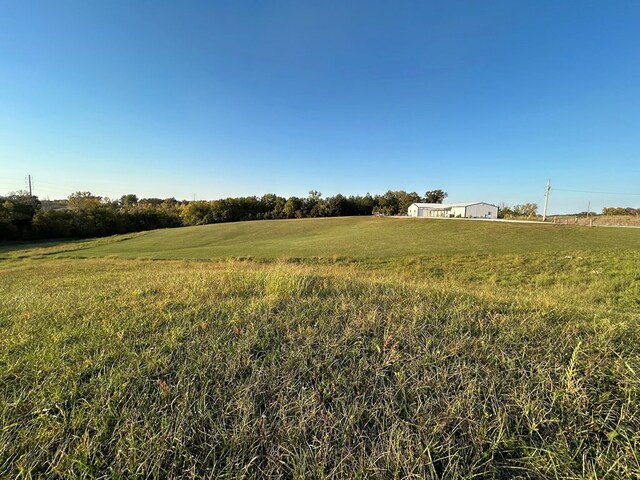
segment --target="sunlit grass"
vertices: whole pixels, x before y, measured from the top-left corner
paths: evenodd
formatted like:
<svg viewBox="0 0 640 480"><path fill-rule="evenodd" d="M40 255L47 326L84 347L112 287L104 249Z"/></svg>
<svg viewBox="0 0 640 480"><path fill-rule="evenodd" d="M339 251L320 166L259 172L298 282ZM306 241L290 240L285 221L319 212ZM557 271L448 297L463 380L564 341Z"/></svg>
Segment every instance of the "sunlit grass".
<svg viewBox="0 0 640 480"><path fill-rule="evenodd" d="M612 248L640 248L640 230L595 228L579 226L501 223L467 220L352 217L293 220L255 221L161 230L84 242L63 244L51 249L40 249L39 253L45 255L55 254L76 257L101 257L110 255L131 258L146 257L160 259L212 259L235 258L270 259L281 258L300 259L317 258L330 259L383 260L425 256L529 254L533 252L554 253L563 252L605 250ZM20 252L0 251L0 258L24 254L19 247Z"/></svg>
<svg viewBox="0 0 640 480"><path fill-rule="evenodd" d="M420 477L634 478L639 474L640 394L639 259L635 251L622 249L568 254L459 255L350 261L346 259L294 259L265 262L235 261L214 262L36 258L5 260L0 267L0 476L125 477L305 478Z"/></svg>

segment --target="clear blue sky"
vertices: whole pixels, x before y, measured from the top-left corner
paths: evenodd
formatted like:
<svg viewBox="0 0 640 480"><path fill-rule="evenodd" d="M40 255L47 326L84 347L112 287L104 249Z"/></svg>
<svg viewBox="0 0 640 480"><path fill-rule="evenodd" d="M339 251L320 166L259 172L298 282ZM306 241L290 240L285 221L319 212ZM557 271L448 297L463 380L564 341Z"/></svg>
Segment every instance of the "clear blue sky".
<svg viewBox="0 0 640 480"><path fill-rule="evenodd" d="M443 187L452 201L541 202L547 176L557 188L640 194L640 1L454 1L426 2L352 1L292 2L85 1L34 2L22 0L0 3L0 193L23 188L25 175L33 174L36 195L60 199L79 189L114 198L131 191L143 196L205 199L267 193L304 196L313 188L327 194L381 193L389 189L424 190ZM596 210L606 205L640 206L640 196L604 195L553 191L550 203L552 212L585 210L588 199Z"/></svg>

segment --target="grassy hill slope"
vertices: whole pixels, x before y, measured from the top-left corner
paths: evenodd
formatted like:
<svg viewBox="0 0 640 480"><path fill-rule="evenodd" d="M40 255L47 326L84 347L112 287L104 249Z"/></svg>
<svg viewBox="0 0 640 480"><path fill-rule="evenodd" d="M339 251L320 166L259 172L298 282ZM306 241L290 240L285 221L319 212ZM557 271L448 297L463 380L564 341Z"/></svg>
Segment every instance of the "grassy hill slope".
<svg viewBox="0 0 640 480"><path fill-rule="evenodd" d="M113 255L123 257L144 257L160 259L209 259L233 257L275 258L342 257L358 259L463 254L500 254L619 248L640 248L640 230L613 229L457 220L439 220L357 217L339 218L244 222L152 231L125 237L126 241L102 242L98 245L86 244L79 250L71 252L72 256L93 257Z"/></svg>
<svg viewBox="0 0 640 480"><path fill-rule="evenodd" d="M357 218L254 222L158 231L94 240L4 247L0 261L0 478L640 478L640 231L456 221ZM233 256L273 259L269 261L214 260ZM355 258L355 262L318 261L336 256Z"/></svg>

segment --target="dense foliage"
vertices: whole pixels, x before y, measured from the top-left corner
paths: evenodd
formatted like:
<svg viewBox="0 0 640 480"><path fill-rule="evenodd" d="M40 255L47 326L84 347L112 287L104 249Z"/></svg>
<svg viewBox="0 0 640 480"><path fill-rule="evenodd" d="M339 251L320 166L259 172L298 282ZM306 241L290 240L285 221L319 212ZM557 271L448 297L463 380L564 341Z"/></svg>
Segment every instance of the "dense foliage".
<svg viewBox="0 0 640 480"><path fill-rule="evenodd" d="M20 240L62 238L90 238L156 229L251 220L331 217L371 215L392 215L405 214L409 206L414 202L442 203L448 195L444 190L429 190L422 196L415 192L389 191L383 194L345 196L341 194L325 197L318 191L310 191L307 197L292 196L288 198L269 193L262 196L232 197L207 201L179 201L174 198L139 198L133 193L116 200L94 195L89 192L77 192L62 200L42 200L25 192L16 192L0 198L0 240ZM499 218L535 218L538 214L538 204L532 203L511 206L503 203L499 205ZM636 216L640 214L640 209L631 208L609 207L602 210L603 215Z"/></svg>
<svg viewBox="0 0 640 480"><path fill-rule="evenodd" d="M511 206L504 204L500 204L499 209L498 218L504 218L508 219L515 218L533 218L537 216L538 205L534 203L527 203L523 204L519 204Z"/></svg>
<svg viewBox="0 0 640 480"><path fill-rule="evenodd" d="M229 198L207 201L178 201L174 198L164 199L152 198L140 199L134 194L125 195L116 201L94 195L89 192L76 192L63 201L42 202L36 197L21 191L0 199L0 240L62 238L86 238L163 228L249 220L352 216L377 214L396 215L405 212L411 203L425 201L441 203L448 194L440 189L426 192L424 198L415 192L389 191L382 195L344 196L340 194L323 198L321 192L311 191L306 198L292 196L287 198L271 194L256 196Z"/></svg>
<svg viewBox="0 0 640 480"><path fill-rule="evenodd" d="M602 214L605 215L614 215L635 216L640 216L640 208L622 207L608 207L603 209Z"/></svg>
<svg viewBox="0 0 640 480"><path fill-rule="evenodd" d="M33 216L39 211L41 204L36 197L19 192L13 193L5 197L0 197L0 239L12 239L25 237L31 229Z"/></svg>

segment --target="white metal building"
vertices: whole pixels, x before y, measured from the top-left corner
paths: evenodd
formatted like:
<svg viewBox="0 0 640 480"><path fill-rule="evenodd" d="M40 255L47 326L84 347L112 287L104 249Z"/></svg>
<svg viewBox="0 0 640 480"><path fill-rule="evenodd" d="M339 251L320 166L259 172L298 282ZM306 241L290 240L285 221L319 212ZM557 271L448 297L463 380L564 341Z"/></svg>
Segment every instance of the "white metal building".
<svg viewBox="0 0 640 480"><path fill-rule="evenodd" d="M494 219L498 217L498 207L492 204L481 202L469 202L467 203L439 204L431 203L414 203L408 207L408 215L415 217L430 217L453 218L490 218Z"/></svg>

